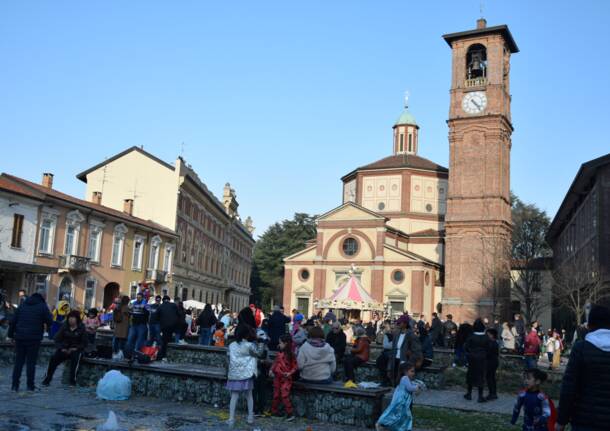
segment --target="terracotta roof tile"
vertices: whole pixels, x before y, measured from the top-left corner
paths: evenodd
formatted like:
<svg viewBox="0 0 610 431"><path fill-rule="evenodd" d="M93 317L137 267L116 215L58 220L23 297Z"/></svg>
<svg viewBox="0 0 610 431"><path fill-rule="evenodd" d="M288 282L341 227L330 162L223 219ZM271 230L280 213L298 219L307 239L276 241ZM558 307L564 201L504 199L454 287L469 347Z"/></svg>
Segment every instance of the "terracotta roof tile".
<svg viewBox="0 0 610 431"><path fill-rule="evenodd" d="M375 162L357 168L343 177L343 180L353 175L358 171L366 170L385 169L411 168L439 172L444 173L448 173L448 169L445 167L437 164L425 158L415 155L407 155L399 154L386 157Z"/></svg>

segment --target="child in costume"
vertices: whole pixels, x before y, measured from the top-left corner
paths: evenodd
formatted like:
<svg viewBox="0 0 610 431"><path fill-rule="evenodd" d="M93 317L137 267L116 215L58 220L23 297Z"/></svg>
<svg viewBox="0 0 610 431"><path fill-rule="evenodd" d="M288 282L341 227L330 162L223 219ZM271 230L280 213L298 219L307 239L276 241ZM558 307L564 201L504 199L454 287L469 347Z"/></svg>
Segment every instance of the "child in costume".
<svg viewBox="0 0 610 431"><path fill-rule="evenodd" d="M68 301L62 300L58 302L57 308L52 312L53 321L49 333L49 339L53 339L61 327L70 311L70 306Z"/></svg>
<svg viewBox="0 0 610 431"><path fill-rule="evenodd" d="M282 403L286 412L287 421L294 421L293 408L290 399L290 394L292 386L294 373L297 371L297 365L296 358L293 351L292 340L291 335L285 334L280 337L279 344L279 351L271 368L271 377L273 377L273 398L271 411L274 416L279 416L279 405Z"/></svg>
<svg viewBox="0 0 610 431"><path fill-rule="evenodd" d="M519 393L513 411L511 424L516 424L522 408L524 412L524 417L522 431L548 431L548 423L551 417L551 404L548 397L540 390L540 386L547 378L547 373L535 368L526 371L525 378L526 389Z"/></svg>
<svg viewBox="0 0 610 431"><path fill-rule="evenodd" d="M403 376L395 390L390 404L377 421L376 426L377 431L387 430L392 431L411 431L413 426L413 418L411 409L413 400L412 394L420 390L420 386L414 382L415 372L415 364L409 362L400 364L399 369L399 373Z"/></svg>

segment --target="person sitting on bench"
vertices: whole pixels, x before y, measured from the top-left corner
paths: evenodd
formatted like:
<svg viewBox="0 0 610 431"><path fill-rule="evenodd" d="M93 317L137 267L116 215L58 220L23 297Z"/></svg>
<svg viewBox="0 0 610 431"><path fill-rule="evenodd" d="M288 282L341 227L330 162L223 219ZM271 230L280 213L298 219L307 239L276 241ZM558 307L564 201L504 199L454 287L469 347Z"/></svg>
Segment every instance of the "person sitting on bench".
<svg viewBox="0 0 610 431"><path fill-rule="evenodd" d="M49 386L53 377L56 368L65 360L70 360L70 376L69 381L70 385L76 385L76 376L81 356L87 344L87 335L85 327L81 321L80 312L77 310L72 310L68 315L68 317L55 336L55 341L57 349L52 357L51 357L46 376L42 382L43 386Z"/></svg>

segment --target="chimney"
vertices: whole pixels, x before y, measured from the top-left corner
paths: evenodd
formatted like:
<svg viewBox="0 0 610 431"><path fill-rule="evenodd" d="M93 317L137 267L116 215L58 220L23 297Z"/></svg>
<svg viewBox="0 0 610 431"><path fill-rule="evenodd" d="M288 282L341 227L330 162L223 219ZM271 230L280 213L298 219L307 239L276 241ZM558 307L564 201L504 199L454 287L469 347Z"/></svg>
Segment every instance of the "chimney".
<svg viewBox="0 0 610 431"><path fill-rule="evenodd" d="M53 175L54 174L46 172L48 173L43 173L42 181L42 185L47 188L51 189L53 185Z"/></svg>
<svg viewBox="0 0 610 431"><path fill-rule="evenodd" d="M124 199L124 206L123 211L128 214L131 215L133 215L133 199Z"/></svg>
<svg viewBox="0 0 610 431"><path fill-rule="evenodd" d="M95 190L92 194L92 201L94 204L101 205L102 203L102 192L96 191Z"/></svg>
<svg viewBox="0 0 610 431"><path fill-rule="evenodd" d="M487 24L486 20L483 18L481 18L477 20L477 29L482 29L486 28L486 24Z"/></svg>

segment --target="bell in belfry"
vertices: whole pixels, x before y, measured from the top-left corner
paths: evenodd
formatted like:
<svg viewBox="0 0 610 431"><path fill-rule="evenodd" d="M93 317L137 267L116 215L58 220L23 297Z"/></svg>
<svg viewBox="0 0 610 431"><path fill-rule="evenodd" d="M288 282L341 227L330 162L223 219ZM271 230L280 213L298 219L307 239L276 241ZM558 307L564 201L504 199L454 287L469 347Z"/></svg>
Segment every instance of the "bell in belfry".
<svg viewBox="0 0 610 431"><path fill-rule="evenodd" d="M472 78L482 77L484 74L484 70L482 56L482 52L473 52L471 56L471 61L469 65L469 69L471 77Z"/></svg>

